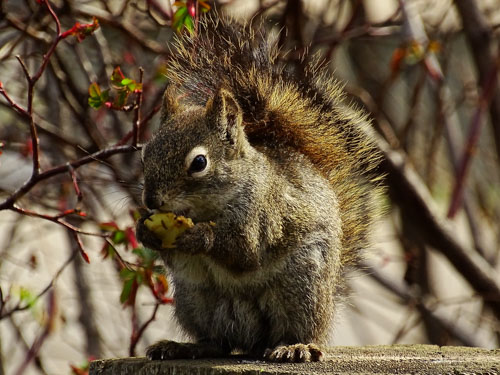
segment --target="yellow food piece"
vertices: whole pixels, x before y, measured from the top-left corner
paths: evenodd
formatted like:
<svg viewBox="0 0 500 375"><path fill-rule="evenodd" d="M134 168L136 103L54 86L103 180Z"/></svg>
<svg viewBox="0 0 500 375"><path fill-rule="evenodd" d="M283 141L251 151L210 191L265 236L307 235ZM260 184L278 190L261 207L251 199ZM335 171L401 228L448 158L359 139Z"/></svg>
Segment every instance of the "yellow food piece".
<svg viewBox="0 0 500 375"><path fill-rule="evenodd" d="M165 213L157 213L152 215L144 221L145 226L159 238L162 240L162 247L167 249L170 248L175 248L174 243L177 237L189 228L193 227L194 225L191 219L183 216L176 216L174 213L169 212Z"/></svg>

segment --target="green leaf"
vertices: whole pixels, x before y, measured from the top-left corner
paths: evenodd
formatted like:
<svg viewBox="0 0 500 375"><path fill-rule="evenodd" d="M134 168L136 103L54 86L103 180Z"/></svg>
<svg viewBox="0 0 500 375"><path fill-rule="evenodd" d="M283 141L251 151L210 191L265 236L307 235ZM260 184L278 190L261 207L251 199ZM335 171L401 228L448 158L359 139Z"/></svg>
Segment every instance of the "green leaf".
<svg viewBox="0 0 500 375"><path fill-rule="evenodd" d="M189 15L187 15L184 21L184 25L189 32L192 33L194 30L194 25L192 17Z"/></svg>
<svg viewBox="0 0 500 375"><path fill-rule="evenodd" d="M143 84L141 83L134 82L135 86L134 91L142 91L143 87Z"/></svg>
<svg viewBox="0 0 500 375"><path fill-rule="evenodd" d="M134 81L133 81L126 86L129 92L133 92L137 89L135 88L139 85Z"/></svg>
<svg viewBox="0 0 500 375"><path fill-rule="evenodd" d="M105 90L101 92L99 87L96 83L94 87L93 84L89 87L89 93L90 95L88 100L89 106L95 109L99 109L108 100L109 96L109 90Z"/></svg>
<svg viewBox="0 0 500 375"><path fill-rule="evenodd" d="M94 82L90 84L88 91L89 93L89 97L88 102L91 107L95 109L99 108L103 105L102 94L101 90L98 84Z"/></svg>
<svg viewBox="0 0 500 375"><path fill-rule="evenodd" d="M122 91L118 91L117 95L114 100L114 103L113 103L115 107L123 107L126 103L127 99L129 95L129 92L125 90L120 90Z"/></svg>
<svg viewBox="0 0 500 375"><path fill-rule="evenodd" d="M103 103L107 101L109 98L109 89L105 89L107 90L102 91L101 95L101 99L103 102Z"/></svg>
<svg viewBox="0 0 500 375"><path fill-rule="evenodd" d="M132 252L139 257L142 266L148 268L152 266L154 262L159 256L158 252L155 251L148 248L143 247L139 247L135 249Z"/></svg>
<svg viewBox="0 0 500 375"><path fill-rule="evenodd" d="M133 249L132 252L134 254L141 258L143 258L143 256L144 248L135 248L137 249Z"/></svg>
<svg viewBox="0 0 500 375"><path fill-rule="evenodd" d="M103 105L103 103L100 98L96 98L90 97L89 96L88 103L91 108L98 109Z"/></svg>
<svg viewBox="0 0 500 375"><path fill-rule="evenodd" d="M121 82L125 79L125 77L122 72L120 67L119 66L114 69L112 74L110 80L112 84L118 87L120 87L122 86Z"/></svg>
<svg viewBox="0 0 500 375"><path fill-rule="evenodd" d="M128 268L122 268L124 269L120 270L120 278L125 279L123 280L134 279L135 277L135 273L137 272Z"/></svg>
<svg viewBox="0 0 500 375"><path fill-rule="evenodd" d="M38 299L32 292L27 289L23 287L21 287L19 293L20 300L26 304L30 309L35 305Z"/></svg>
<svg viewBox="0 0 500 375"><path fill-rule="evenodd" d="M118 230L114 232L114 234L112 238L112 242L115 244L119 244L124 242L126 237L124 231L120 230Z"/></svg>
<svg viewBox="0 0 500 375"><path fill-rule="evenodd" d="M89 87L89 89L88 89L90 97L94 98L95 97L100 97L101 95L101 91L99 85L95 82L93 82Z"/></svg>
<svg viewBox="0 0 500 375"><path fill-rule="evenodd" d="M182 7L178 9L174 15L172 23L172 28L178 32L181 30L183 25L184 25L185 19L188 15L188 11L187 7Z"/></svg>
<svg viewBox="0 0 500 375"><path fill-rule="evenodd" d="M135 279L138 285L142 284L144 280L144 276L142 272L137 272L136 275Z"/></svg>
<svg viewBox="0 0 500 375"><path fill-rule="evenodd" d="M132 279L128 279L124 282L122 291L120 297L120 301L121 303L125 303L129 298L130 294L131 293L133 284L134 284L135 278L130 278Z"/></svg>
<svg viewBox="0 0 500 375"><path fill-rule="evenodd" d="M134 82L135 81L129 78L123 78L125 79L121 80L121 84L122 86L126 86L129 85L129 84Z"/></svg>

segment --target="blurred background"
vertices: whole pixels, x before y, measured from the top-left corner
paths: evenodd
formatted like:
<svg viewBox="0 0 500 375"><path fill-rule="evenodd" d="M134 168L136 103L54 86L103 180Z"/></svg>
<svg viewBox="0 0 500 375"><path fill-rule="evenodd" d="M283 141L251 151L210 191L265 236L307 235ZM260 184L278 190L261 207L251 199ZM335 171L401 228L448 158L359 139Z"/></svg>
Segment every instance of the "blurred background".
<svg viewBox="0 0 500 375"><path fill-rule="evenodd" d="M287 0L186 1L150 0L81 1L9 0L0 4L0 374L85 374L88 359L142 355L146 346L161 338L186 340L173 319L168 280L154 254L136 243L134 232L136 209L140 207L141 173L138 148L157 128L159 107L164 86L165 62L174 33L196 32L197 21L207 13L216 11L269 29L281 46L283 62L297 68L301 59L317 59L346 87L347 99L370 114L374 135L384 155L381 171L386 176L387 194L382 203L387 209L373 233L374 247L368 251L361 269L351 274L352 297L339 314L331 345L356 345L426 343L441 345L466 345L497 349L500 341L500 245L500 93L498 89L500 0Z"/></svg>

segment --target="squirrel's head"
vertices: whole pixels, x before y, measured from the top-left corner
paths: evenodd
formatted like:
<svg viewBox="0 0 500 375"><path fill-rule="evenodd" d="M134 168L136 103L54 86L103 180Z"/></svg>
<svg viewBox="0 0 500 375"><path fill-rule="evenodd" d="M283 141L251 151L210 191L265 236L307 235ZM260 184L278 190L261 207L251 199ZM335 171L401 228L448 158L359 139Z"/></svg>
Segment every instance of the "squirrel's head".
<svg viewBox="0 0 500 375"><path fill-rule="evenodd" d="M160 129L143 148L142 157L144 169L144 183L143 202L150 209L159 209L187 215L194 219L205 220L210 217L210 211L221 207L221 199L230 199L235 170L239 168L250 148L244 132L242 122L242 112L237 102L231 93L224 89L220 89L205 106L183 106L177 102L175 88L169 86L165 92Z"/></svg>

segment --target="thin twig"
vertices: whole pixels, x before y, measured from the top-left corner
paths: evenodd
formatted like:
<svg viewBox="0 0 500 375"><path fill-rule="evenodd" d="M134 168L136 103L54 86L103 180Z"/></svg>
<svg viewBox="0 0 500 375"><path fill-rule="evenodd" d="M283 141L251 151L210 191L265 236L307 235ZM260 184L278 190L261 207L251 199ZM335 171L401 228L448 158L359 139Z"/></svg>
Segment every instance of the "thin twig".
<svg viewBox="0 0 500 375"><path fill-rule="evenodd" d="M367 263L365 263L362 268L367 275L376 280L379 284L399 297L408 305L414 305L422 314L426 314L454 337L461 341L464 345L473 346L485 346L476 335L471 331L467 331L462 327L456 325L453 318L442 312L437 312L427 300L429 300L424 296L420 295L412 289L401 283L396 282L379 271L377 267Z"/></svg>
<svg viewBox="0 0 500 375"><path fill-rule="evenodd" d="M156 319L156 315L160 305L159 303L156 303L152 314L150 318L145 322L142 325L137 331L132 333L130 346L129 349L129 355L134 357L135 353L135 349L139 341L147 327Z"/></svg>
<svg viewBox="0 0 500 375"><path fill-rule="evenodd" d="M137 92L137 95L134 108L135 108L133 124L133 136L132 145L136 147L139 139L139 132L141 121L141 112L143 93L143 89L141 86L141 90ZM143 81L144 69L141 67L139 67L140 76L139 81L142 87Z"/></svg>
<svg viewBox="0 0 500 375"><path fill-rule="evenodd" d="M61 27L60 22L58 17L53 10L48 0L43 1L47 7L49 12L56 24L56 37L50 47L48 51L44 56L44 58L40 67L36 74L30 79L31 86L34 86L37 81L38 81L45 70L46 67L59 42L62 40Z"/></svg>
<svg viewBox="0 0 500 375"><path fill-rule="evenodd" d="M152 108L150 112L145 116L142 119L139 124L138 129L138 138L139 140L141 135L144 131L145 125L147 124L156 113L160 111L161 107L161 105L156 105L156 106ZM113 146L120 146L125 144L132 138L134 133L134 129L132 129L120 140Z"/></svg>
<svg viewBox="0 0 500 375"><path fill-rule="evenodd" d="M454 0L457 9L462 21L464 31L472 52L472 56L476 66L478 74L478 82L482 84L489 79L489 74L494 70L493 68L498 62L494 61L498 58L493 53L494 48L493 44L497 39L494 35L492 28L488 26L486 18L481 12L479 8L480 2L473 0ZM496 147L498 160L500 160L500 125L500 96L500 92L495 85L489 107L489 112L491 119L491 125Z"/></svg>
<svg viewBox="0 0 500 375"><path fill-rule="evenodd" d="M75 192L77 196L77 206L82 201L83 197L83 195L80 188L79 187L75 170L69 163L68 166L68 171L70 174Z"/></svg>
<svg viewBox="0 0 500 375"><path fill-rule="evenodd" d="M27 79L28 83L32 79L30 75L27 67L25 63L18 54L15 57L21 66L22 69L26 79Z"/></svg>
<svg viewBox="0 0 500 375"><path fill-rule="evenodd" d="M22 215L34 217L42 219L61 225L66 228L76 233L84 235L100 237L105 237L106 235L100 233L96 233L84 231L77 227L65 221L61 220L61 218L68 215L70 213L64 213L60 215L53 216L45 214L38 213L34 211L14 206L9 209Z"/></svg>
<svg viewBox="0 0 500 375"><path fill-rule="evenodd" d="M22 334L21 328L24 325L18 326L16 323L13 318L13 316L10 316L8 320L15 332L18 342L19 340L27 353L30 349L30 347L27 342L25 338ZM43 362L43 361L40 355L37 355L33 360L35 365L40 373L44 375L48 375L48 374L44 367Z"/></svg>
<svg viewBox="0 0 500 375"><path fill-rule="evenodd" d="M0 95L2 95L7 101L10 106L11 107L18 113L23 116L29 119L30 117L28 112L14 101L7 93L3 87L3 85L1 81L0 83Z"/></svg>
<svg viewBox="0 0 500 375"><path fill-rule="evenodd" d="M68 258L58 270L53 277L46 287L39 292L35 298L36 299L40 298L50 290L52 289L56 282L59 277L69 264L73 261L75 257L78 252L77 251L73 251ZM0 320L12 315L14 313L18 311L23 311L29 309L31 305L30 303L26 303L22 305L22 301L19 301L16 306L7 311L0 314Z"/></svg>
<svg viewBox="0 0 500 375"><path fill-rule="evenodd" d="M159 55L168 55L169 51L167 47L148 37L131 23L116 19L115 17L99 8L90 6L83 4L79 4L74 9L77 14L89 17L96 16L99 20L101 24L107 24L114 27L119 30L123 31L128 36L141 46Z"/></svg>
<svg viewBox="0 0 500 375"><path fill-rule="evenodd" d="M44 56L42 63L35 75L31 77L26 66L20 57L16 56L22 67L28 82L28 95L27 112L30 118L30 129L33 153L33 165L32 178L37 176L40 172L40 148L37 128L34 120L33 113L34 86L43 73L54 51L61 39L61 28L59 20L52 8L49 1L45 0L44 3L46 5L49 12L56 24L56 29L57 35L50 47L48 51Z"/></svg>
<svg viewBox="0 0 500 375"><path fill-rule="evenodd" d="M47 318L44 328L42 332L35 340L30 348L27 352L25 358L23 362L15 373L17 375L23 374L26 369L33 359L37 356L40 349L42 345L47 338L53 330L53 327L55 323L56 313L56 305L55 294L52 290L48 297Z"/></svg>
<svg viewBox="0 0 500 375"><path fill-rule="evenodd" d="M118 251L113 243L109 237L106 237L105 240L108 244L114 251L114 253L117 259L117 261L120 266L120 267L127 268L128 270L132 270L134 269L130 266L130 262L124 260L120 253Z"/></svg>
<svg viewBox="0 0 500 375"><path fill-rule="evenodd" d="M387 180L393 200L412 217L419 217L419 224L417 228L419 233L425 241L443 254L476 291L482 295L486 304L490 305L497 316L500 316L500 283L495 270L478 254L472 250L466 248L459 243L450 228L451 224L439 215L432 198L424 183L407 162L406 158L398 152L391 150L386 142L379 137L378 145L384 157L381 167L387 175Z"/></svg>
<svg viewBox="0 0 500 375"><path fill-rule="evenodd" d="M72 230L71 233L75 241L78 250L83 259L88 263L90 263L89 257L84 249L83 244L81 240L76 231Z"/></svg>
<svg viewBox="0 0 500 375"><path fill-rule="evenodd" d="M67 172L69 167L76 168L95 161L101 161L113 155L117 154L137 151L138 148L130 145L125 145L123 146L116 146L98 151L92 154L72 162L67 163L47 170L31 178L27 181L17 190L7 198L4 202L0 203L0 210L7 209L11 209L16 201L26 194L28 192L37 184L42 181L59 174Z"/></svg>
<svg viewBox="0 0 500 375"><path fill-rule="evenodd" d="M462 202L464 190L465 181L472 159L472 157L475 153L482 127L482 118L488 107L493 97L497 86L497 78L499 63L498 65L498 58L486 82L477 107L471 122L469 133L462 158L460 163L447 216L449 218L453 218L456 214Z"/></svg>

